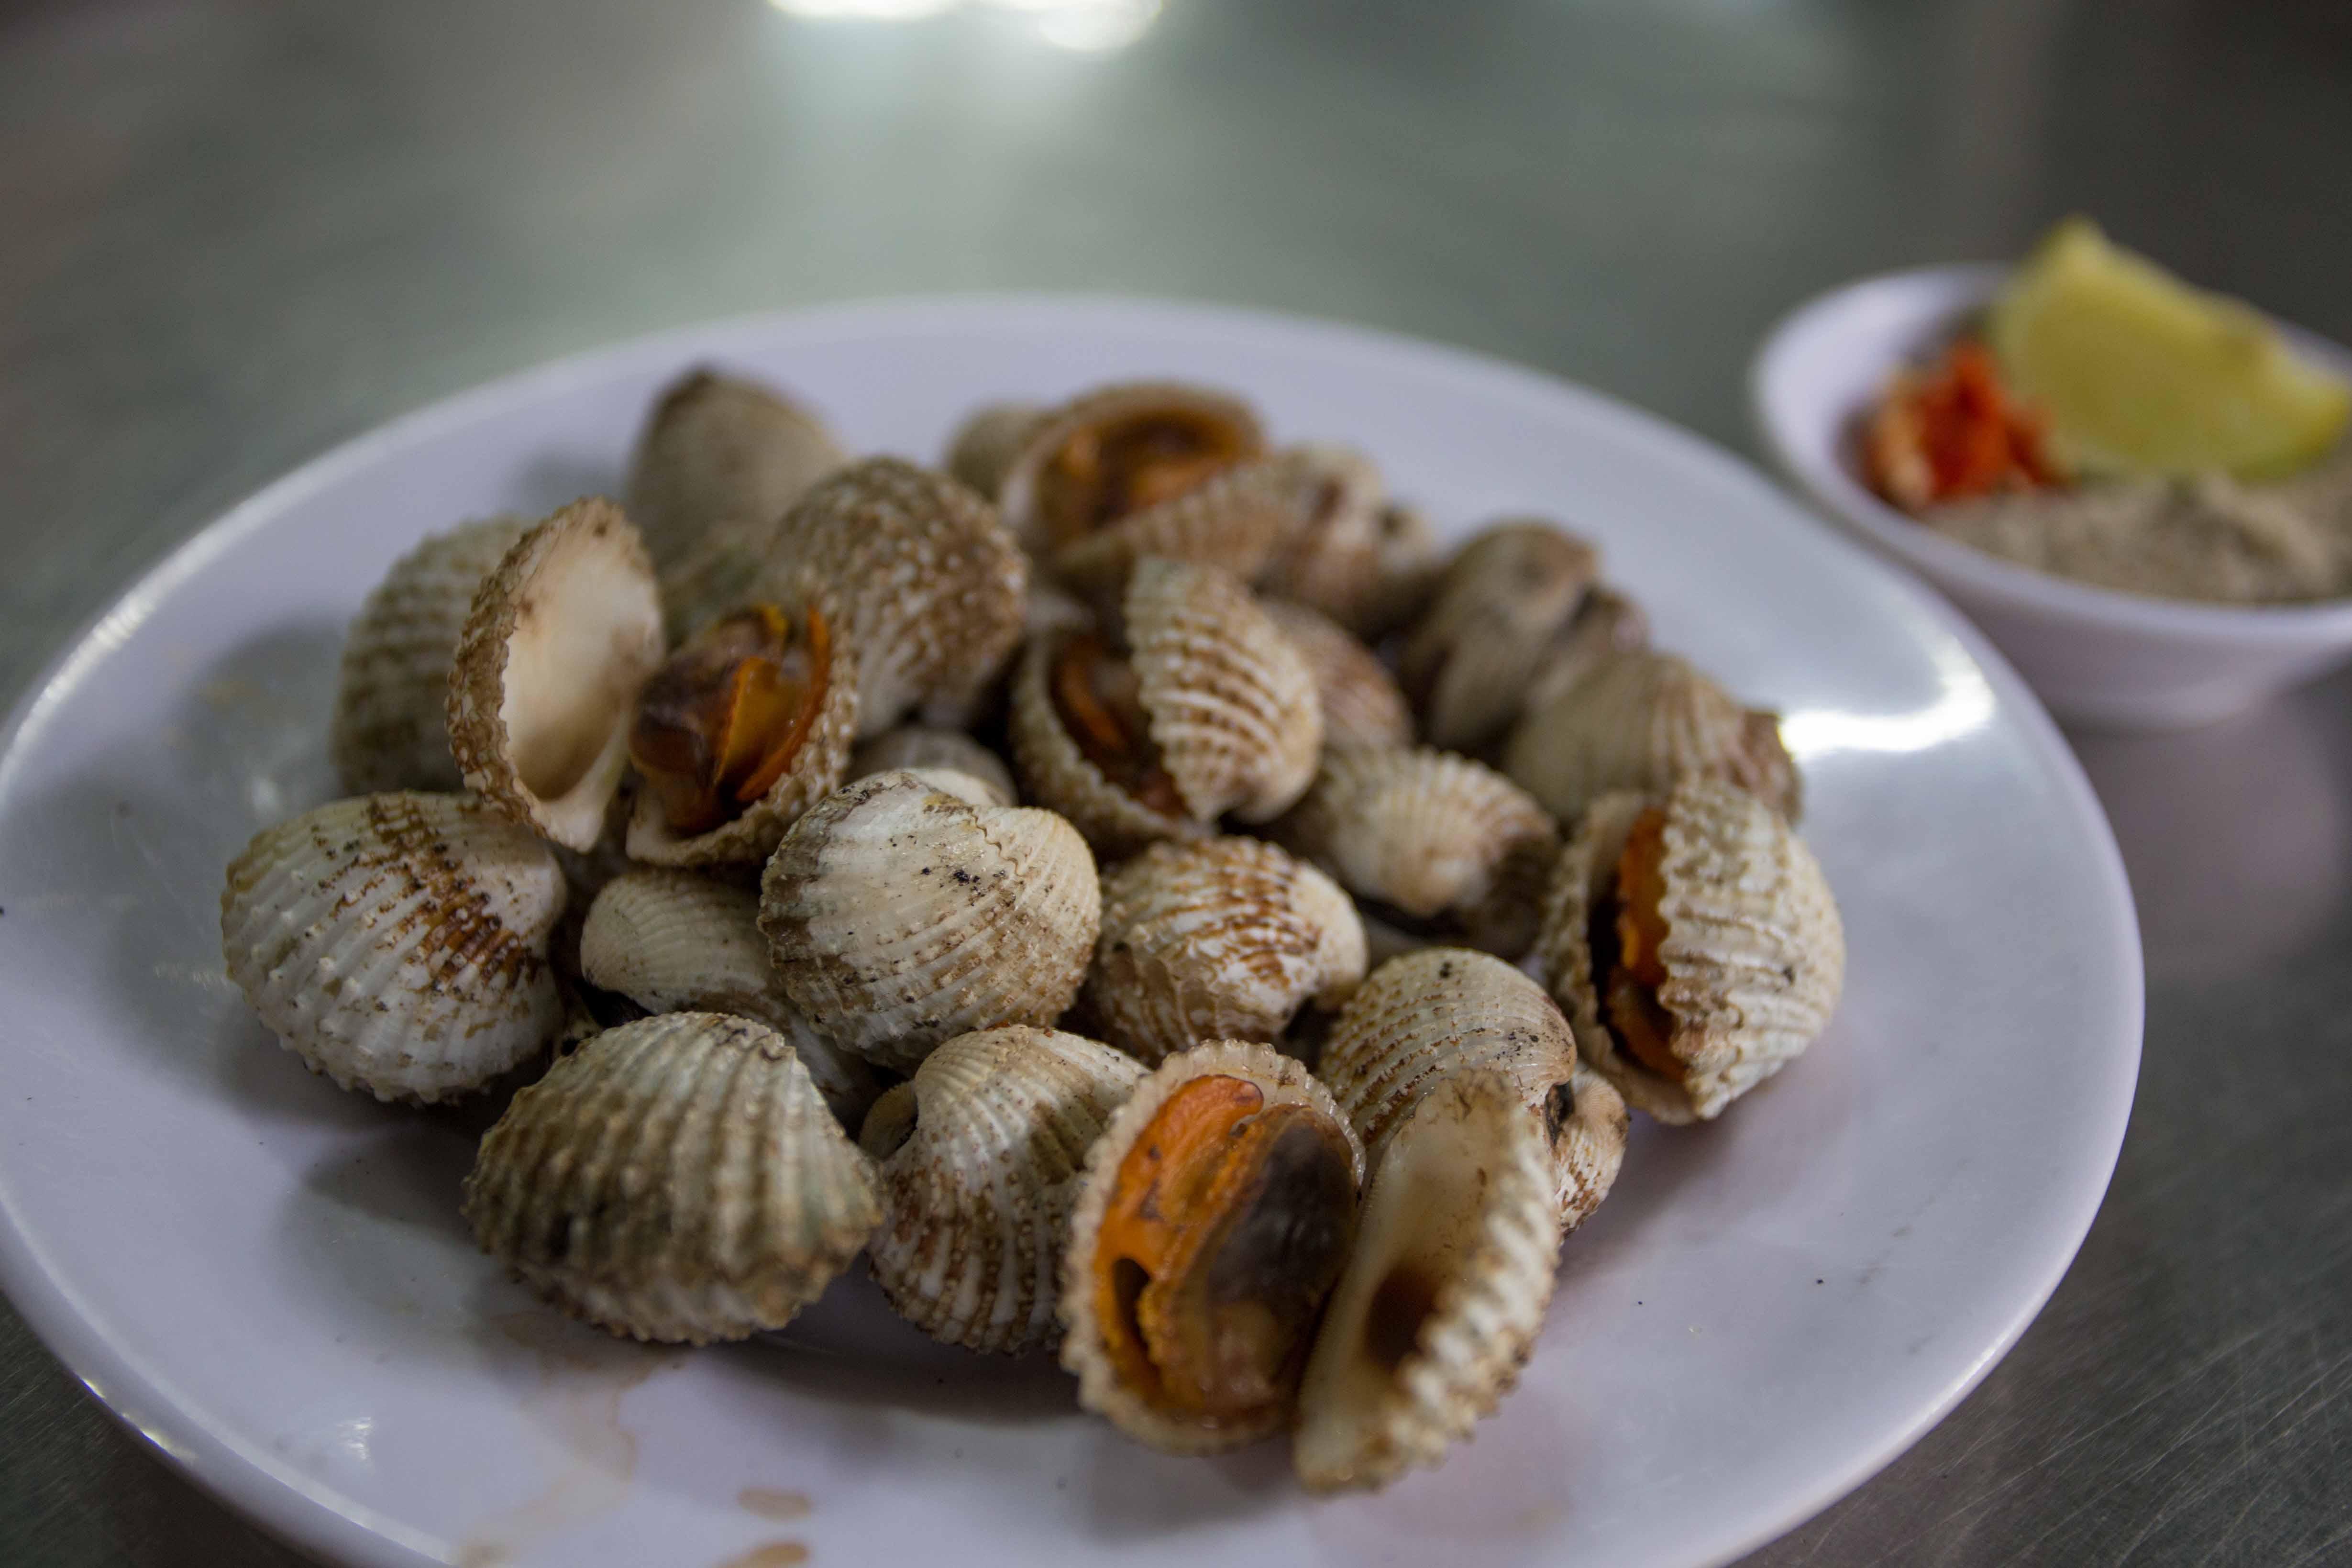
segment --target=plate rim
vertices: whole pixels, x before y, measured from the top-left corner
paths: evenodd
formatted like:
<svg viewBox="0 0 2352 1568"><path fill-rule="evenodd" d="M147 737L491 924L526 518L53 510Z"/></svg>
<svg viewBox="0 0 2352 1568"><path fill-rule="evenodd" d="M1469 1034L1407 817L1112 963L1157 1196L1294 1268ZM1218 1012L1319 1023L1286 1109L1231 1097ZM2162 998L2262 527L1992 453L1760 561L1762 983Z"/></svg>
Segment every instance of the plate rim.
<svg viewBox="0 0 2352 1568"><path fill-rule="evenodd" d="M638 357L669 353L724 358L723 341L761 332L905 326L929 317L941 325L1024 314L1066 321L1075 316L1303 336L1407 358L1465 383L1512 384L1524 393L1569 403L1730 480L1757 487L1809 521L1802 500L1732 448L1618 396L1501 355L1375 325L1261 307L1093 290L972 290L870 296L744 312L633 334L529 364L431 399L334 442L230 505L133 572L61 642L14 699L0 731L0 799L15 782L24 733L189 577L305 494L404 447ZM1946 1417L2011 1350L2068 1272L2106 1197L2136 1097L2145 1025L2145 970L2137 912L2121 852L2090 782L2041 700L1986 637L1937 594L1840 531L1815 530L1822 542L1855 562L1958 642L2016 719L2033 760L2083 826L2112 921L2108 945L2119 1048L2109 1053L2104 1125L2086 1128L2084 1171L2060 1230L2073 1239L2051 1256L1990 1343L1937 1397L1880 1439L1757 1519L1717 1534L1697 1563L1726 1564L1812 1519L1887 1467ZM186 1478L273 1538L355 1565L439 1563L436 1541L204 1422L164 1372L119 1342L42 1254L18 1215L16 1195L0 1168L0 1289L50 1354L119 1422Z"/></svg>

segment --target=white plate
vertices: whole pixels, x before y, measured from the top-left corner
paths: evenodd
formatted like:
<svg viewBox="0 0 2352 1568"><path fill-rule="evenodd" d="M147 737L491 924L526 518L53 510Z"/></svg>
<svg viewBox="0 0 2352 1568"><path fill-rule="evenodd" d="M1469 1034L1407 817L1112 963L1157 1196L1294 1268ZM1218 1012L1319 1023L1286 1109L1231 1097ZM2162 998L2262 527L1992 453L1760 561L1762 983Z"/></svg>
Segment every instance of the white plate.
<svg viewBox="0 0 2352 1568"><path fill-rule="evenodd" d="M1751 364L1751 414L1775 465L1827 514L1865 542L1925 576L1981 626L2055 712L2071 721L2117 729L2171 729L2217 721L2352 658L2352 598L2292 605L2233 605L2156 598L2070 581L2000 559L1926 528L1882 501L1857 477L1854 422L1891 374L1990 300L2009 268L1967 263L1869 278L1822 295L1792 310L1769 334ZM2281 323L2300 352L2342 374L2352 374L2352 352Z"/></svg>
<svg viewBox="0 0 2352 1568"><path fill-rule="evenodd" d="M0 1106L0 1282L42 1335L103 1399L208 1487L319 1553L363 1563L782 1563L799 1542L820 1563L901 1562L947 1547L973 1568L1116 1556L1127 1562L1696 1564L1724 1560L1801 1521L1884 1465L1971 1387L2030 1321L2080 1244L2116 1157L2137 1071L2142 984L2131 904L2113 840L2081 774L2034 701L1946 610L1811 524L1747 467L1664 424L1527 370L1367 331L1224 310L1099 301L976 300L883 304L717 325L562 363L444 403L327 455L237 508L144 578L64 657L19 711L0 769L0 962L8 1070ZM1278 434L1356 440L1453 531L1508 509L1546 510L1597 535L1669 643L1780 709L1809 779L1808 833L1843 902L1853 950L1844 1006L1811 1053L1711 1129L1639 1128L1617 1194L1570 1246L1548 1330L1517 1394L1445 1465L1374 1498L1306 1501L1274 1444L1213 1461L1162 1458L1079 1414L1049 1362L994 1363L931 1345L889 1317L869 1283L844 1282L776 1344L679 1353L614 1343L539 1310L471 1247L456 1210L471 1141L458 1120L395 1113L335 1090L271 1044L222 975L215 911L223 865L253 831L330 794L322 736L341 627L384 566L420 534L470 513L543 508L615 485L634 427L659 382L713 355L811 395L855 446L935 455L957 416L984 397L1055 395L1109 376L1167 373L1234 384L1259 401Z"/></svg>

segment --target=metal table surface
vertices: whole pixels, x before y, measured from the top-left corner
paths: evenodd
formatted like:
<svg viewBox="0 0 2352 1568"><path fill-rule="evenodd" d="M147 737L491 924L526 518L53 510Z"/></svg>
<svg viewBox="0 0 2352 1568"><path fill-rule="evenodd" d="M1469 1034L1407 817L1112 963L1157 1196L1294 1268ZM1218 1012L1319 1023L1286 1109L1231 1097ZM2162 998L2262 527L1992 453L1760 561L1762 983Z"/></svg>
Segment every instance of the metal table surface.
<svg viewBox="0 0 2352 1568"><path fill-rule="evenodd" d="M1743 447L1742 365L1768 322L1800 296L1855 274L1941 258L2012 254L2053 216L2078 206L2196 277L2352 341L2352 14L2210 0L2008 0L1897 6L1805 0L1519 0L1443 7L1407 0L1106 0L1037 16L982 3L900 22L812 20L790 0L358 6L0 0L0 685L12 690L133 571L241 494L340 437L482 378L623 335L715 315L851 296L995 287L1110 289L1239 301L1364 321L1495 352L1579 378ZM1957 1412L1879 1478L1751 1560L1768 1564L2352 1563L2352 679L2335 679L2220 729L2168 738L2076 738L2121 838L2145 925L2150 1000L2142 1087L2113 1191L2076 1264L2025 1340ZM12 1563L152 1565L295 1561L151 1458L0 1308L0 1556Z"/></svg>

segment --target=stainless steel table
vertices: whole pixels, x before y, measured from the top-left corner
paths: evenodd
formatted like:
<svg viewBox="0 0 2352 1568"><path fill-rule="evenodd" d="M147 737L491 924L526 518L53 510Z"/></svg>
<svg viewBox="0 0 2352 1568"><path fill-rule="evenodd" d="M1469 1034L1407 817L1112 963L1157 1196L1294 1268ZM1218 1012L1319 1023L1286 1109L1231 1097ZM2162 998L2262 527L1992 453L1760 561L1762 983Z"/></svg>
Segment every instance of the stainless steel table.
<svg viewBox="0 0 2352 1568"><path fill-rule="evenodd" d="M1932 259L2014 253L2050 218L2078 206L2196 276L2352 342L2352 13L2193 0L1866 5L1859 0L1105 1L1040 20L978 3L914 22L811 20L814 0L386 5L0 0L0 675L10 690L131 573L237 496L341 437L483 377L626 334L715 315L855 295L996 287L1112 289L1233 300L1365 321L1500 353L1597 385L1743 447L1740 371L1760 331L1797 297L1857 273ZM1879 1479L1752 1560L1763 1564L2352 1563L2352 679L2337 679L2219 730L2171 738L2077 740L2123 840L2147 936L2149 1021L2139 1100L2113 1191L2079 1261L2025 1341L1960 1409ZM0 1560L63 1565L293 1562L149 1457L0 1308Z"/></svg>

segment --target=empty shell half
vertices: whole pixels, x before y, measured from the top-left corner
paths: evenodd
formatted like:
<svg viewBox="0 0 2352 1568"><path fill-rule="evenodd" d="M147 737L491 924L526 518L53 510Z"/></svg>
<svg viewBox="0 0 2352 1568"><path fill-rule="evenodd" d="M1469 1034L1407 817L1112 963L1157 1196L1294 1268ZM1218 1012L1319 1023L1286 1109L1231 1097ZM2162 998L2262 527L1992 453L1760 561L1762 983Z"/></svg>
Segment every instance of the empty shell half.
<svg viewBox="0 0 2352 1568"><path fill-rule="evenodd" d="M1827 1026L1843 986L1845 945L1835 901L1816 860L1780 815L1751 795L1715 780L1686 780L1661 798L1612 794L1595 802L1564 849L1550 891L1537 953L1554 995L1570 1014L1583 1054L1633 1103L1664 1122L1707 1120L1801 1052Z"/></svg>
<svg viewBox="0 0 2352 1568"><path fill-rule="evenodd" d="M469 795L392 794L335 802L262 831L228 866L220 908L225 966L264 1024L313 1070L383 1100L443 1100L484 1086L540 1051L562 1026L562 1006L548 957L548 938L565 905L565 881L548 846Z"/></svg>
<svg viewBox="0 0 2352 1568"><path fill-rule="evenodd" d="M719 1014L683 1013L641 1020L599 1034L520 1093L482 1142L465 1186L464 1210L480 1246L546 1301L606 1331L644 1340L703 1343L782 1328L852 1260L881 1218L869 1163L842 1131L788 1042L761 1024Z"/></svg>
<svg viewBox="0 0 2352 1568"><path fill-rule="evenodd" d="M1180 844L1160 843L1103 875L1101 933L1083 995L1087 1015L1108 1041L1149 1065L1209 1039L1276 1040L1309 998L1328 1010L1339 1005L1365 974L1364 931L1349 896L1323 873L1255 839L1221 837Z"/></svg>
<svg viewBox="0 0 2352 1568"><path fill-rule="evenodd" d="M1013 1024L1049 1026L1070 1005L1091 959L1098 924L1099 893L1095 861L1075 828L1050 811L976 804L915 773L894 771L845 784L802 817L785 836L763 874L761 922L786 994L813 1026L843 1048L898 1070L911 1069L940 1042L968 1032Z"/></svg>
<svg viewBox="0 0 2352 1568"><path fill-rule="evenodd" d="M1062 1363L1079 1378L1079 1400L1132 1437L1170 1453L1201 1454L1237 1447L1288 1426L1316 1323L1353 1244L1363 1152L1337 1104L1302 1065L1263 1044L1216 1041L1170 1058L1139 1085L1088 1153L1061 1279Z"/></svg>
<svg viewBox="0 0 2352 1568"><path fill-rule="evenodd" d="M520 536L479 586L454 654L446 697L451 747L467 784L499 809L556 843L584 851L596 842L626 764L629 730L637 691L663 660L662 612L652 569L635 531L611 502L591 498L566 506Z"/></svg>
<svg viewBox="0 0 2352 1568"><path fill-rule="evenodd" d="M665 389L653 405L638 440L626 490L627 513L642 531L651 557L665 572L694 548L710 528L723 524L739 524L764 540L789 507L821 477L847 458L817 415L772 386L702 368L690 372Z"/></svg>
<svg viewBox="0 0 2352 1568"><path fill-rule="evenodd" d="M1079 1172L1093 1142L1143 1074L1137 1063L1100 1042L1048 1029L1015 1026L966 1034L943 1044L873 1109L860 1144L878 1163L877 1186L885 1218L868 1245L871 1272L897 1310L937 1339L982 1352L1018 1354L1054 1342L1060 1267Z"/></svg>
<svg viewBox="0 0 2352 1568"><path fill-rule="evenodd" d="M1524 691L1559 632L1569 624L1598 574L1599 552L1590 542L1542 520L1515 520L1491 525L1466 542L1447 566L1431 604L1414 626L1400 657L1400 680L1421 714L1423 734L1438 746L1472 752L1498 738L1517 714Z"/></svg>
<svg viewBox="0 0 2352 1568"><path fill-rule="evenodd" d="M1324 743L1328 748L1361 747L1406 748L1413 743L1412 716L1400 687L1376 655L1339 623L1305 605L1278 599L1265 599L1260 606L1306 661L1317 689L1324 722Z"/></svg>
<svg viewBox="0 0 2352 1568"><path fill-rule="evenodd" d="M908 725L861 743L851 756L846 780L853 780L895 770L952 770L981 781L993 805L1013 805L1019 800L1010 770L995 752L959 731Z"/></svg>
<svg viewBox="0 0 2352 1568"><path fill-rule="evenodd" d="M1257 418L1245 403L1213 389L1172 382L1137 382L1103 385L1078 395L1034 420L1015 456L1003 463L998 496L1007 522L1024 547L1045 558L1131 514L1183 495L1225 469L1261 454L1265 447Z"/></svg>

